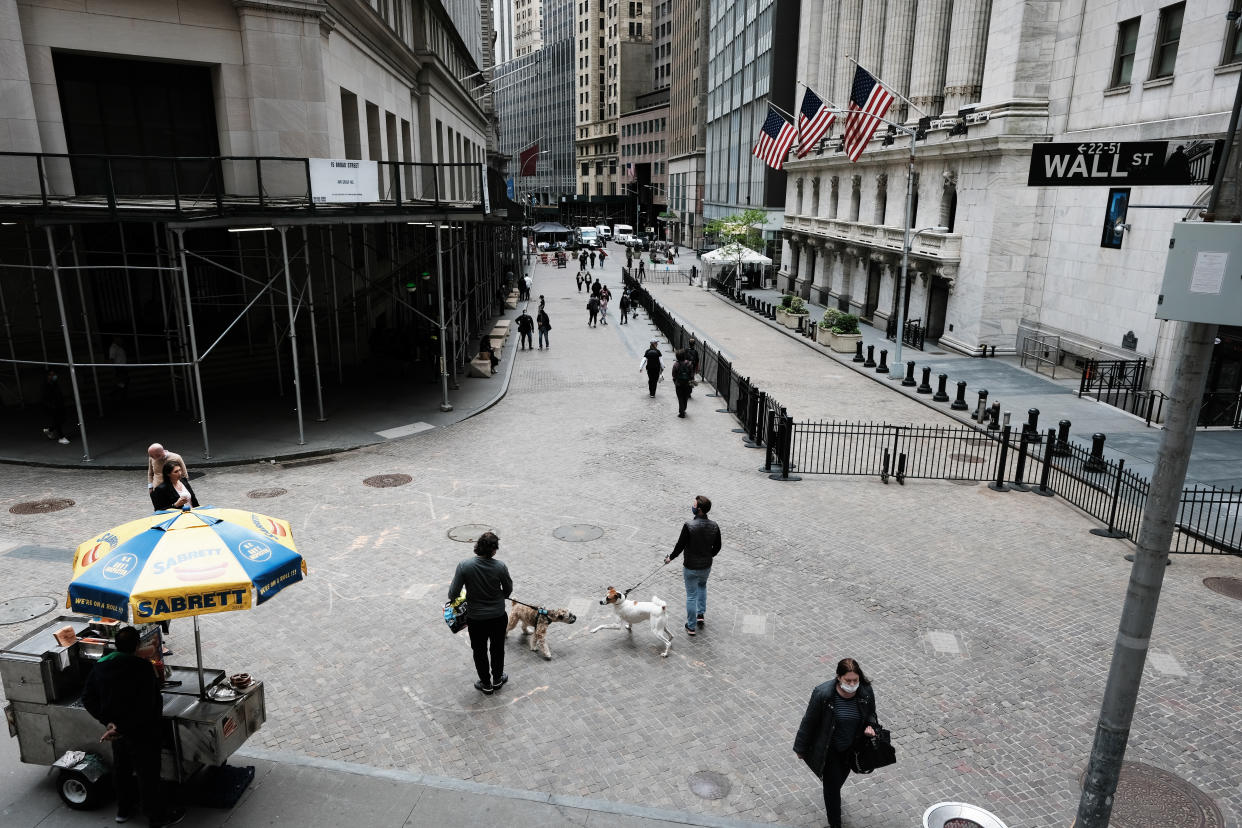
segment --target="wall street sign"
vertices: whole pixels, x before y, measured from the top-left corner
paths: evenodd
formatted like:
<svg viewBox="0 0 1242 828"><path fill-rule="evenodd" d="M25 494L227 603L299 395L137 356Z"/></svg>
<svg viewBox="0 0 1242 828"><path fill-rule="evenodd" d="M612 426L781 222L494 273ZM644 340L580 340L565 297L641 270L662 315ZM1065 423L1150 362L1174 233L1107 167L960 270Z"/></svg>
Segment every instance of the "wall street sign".
<svg viewBox="0 0 1242 828"><path fill-rule="evenodd" d="M1224 141L1195 139L1183 141L1033 143L1027 186L1167 186L1208 185L1212 183Z"/></svg>

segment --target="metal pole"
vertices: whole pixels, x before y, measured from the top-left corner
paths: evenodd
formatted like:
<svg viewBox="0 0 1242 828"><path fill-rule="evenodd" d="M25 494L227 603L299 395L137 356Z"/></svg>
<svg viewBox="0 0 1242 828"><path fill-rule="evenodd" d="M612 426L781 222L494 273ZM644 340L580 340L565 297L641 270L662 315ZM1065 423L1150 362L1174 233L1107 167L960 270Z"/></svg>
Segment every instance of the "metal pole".
<svg viewBox="0 0 1242 828"><path fill-rule="evenodd" d="M293 305L293 292L286 236L287 226L277 227L280 235L284 271L286 287L287 307L289 319L289 336L291 344L295 401L298 423L298 445L305 445L300 379L299 357L296 338L295 315Z"/></svg>
<svg viewBox="0 0 1242 828"><path fill-rule="evenodd" d="M1218 326L1188 322L1175 372L1171 398L1172 403L1155 463L1155 468L1136 541L1136 549L1102 706L1076 818L1075 828L1107 828L1142 677L1189 459L1194 439L1197 418Z"/></svg>
<svg viewBox="0 0 1242 828"><path fill-rule="evenodd" d="M70 233L71 251L74 264L74 273L83 321L89 361L93 364L97 362L94 345L94 340L88 307L83 286L76 237L76 226L70 225ZM91 369L92 379L95 390L98 414L102 417L104 413L103 404L103 396L100 389L98 373L98 369L92 365Z"/></svg>
<svg viewBox="0 0 1242 828"><path fill-rule="evenodd" d="M304 260L306 268L308 311L309 315L312 341L313 362L319 415L317 421L323 423L326 419L324 412L316 327L315 322L312 277L310 265L310 252L308 232L304 224L302 230L304 250Z"/></svg>
<svg viewBox="0 0 1242 828"><path fill-rule="evenodd" d="M180 261L182 282L185 294L186 316L196 394L199 410L199 416L203 439L204 459L210 459L208 432L201 380L201 369L197 347L191 297L186 260L183 230L178 229L174 231Z"/></svg>
<svg viewBox="0 0 1242 828"><path fill-rule="evenodd" d="M913 183L915 172L915 156L917 133L911 131L911 145L907 173L907 191L904 236L901 269L897 286L897 324L895 340L894 365L900 365L902 361L902 352L905 318L905 306L904 295L906 287L909 254L912 241L913 199ZM898 378L900 374L893 374L889 379Z"/></svg>
<svg viewBox="0 0 1242 828"><path fill-rule="evenodd" d="M202 664L201 641L199 625L199 618L195 614L194 621L195 649L196 653L198 670L199 690L200 698L205 698L205 689L204 676Z"/></svg>
<svg viewBox="0 0 1242 828"><path fill-rule="evenodd" d="M80 392L78 387L71 340L60 281L52 228L48 225L45 230L49 251L49 264L55 289L60 316L61 328L65 344L68 366L78 422L83 448L83 461L91 461Z"/></svg>
<svg viewBox="0 0 1242 828"><path fill-rule="evenodd" d="M167 299L164 281L164 272L159 272L157 280L160 297L161 322L169 373L169 379L173 395L173 411L180 411L180 399L173 353L167 314ZM161 252L158 224L152 223L154 249L157 262L168 262L171 268L172 259L171 255L165 257ZM165 243L170 242L166 236Z"/></svg>
<svg viewBox="0 0 1242 828"><path fill-rule="evenodd" d="M326 233L328 238L327 257L327 266L330 274L332 290L332 314L338 377L338 384L343 384L343 371L340 330L339 301L335 268L334 231L329 227L320 232Z"/></svg>
<svg viewBox="0 0 1242 828"><path fill-rule="evenodd" d="M33 244L29 227L27 225L25 232L27 251L27 263L30 269L31 287L31 293L33 301L36 324L39 332L42 360L46 364L48 360L48 356L43 317L37 282L37 272L34 267Z"/></svg>
<svg viewBox="0 0 1242 828"><path fill-rule="evenodd" d="M10 358L15 361L13 366L14 374L14 383L19 405L24 406L25 404L20 366L15 363L17 359L13 335L2 285L0 285L0 317L2 317L7 341L9 346Z"/></svg>
<svg viewBox="0 0 1242 828"><path fill-rule="evenodd" d="M441 412L448 412L454 410L448 398L448 377L446 367L446 334L441 237L441 226L438 222L435 227L435 241L437 284L437 292L439 315L440 371L441 375L442 397L440 408Z"/></svg>

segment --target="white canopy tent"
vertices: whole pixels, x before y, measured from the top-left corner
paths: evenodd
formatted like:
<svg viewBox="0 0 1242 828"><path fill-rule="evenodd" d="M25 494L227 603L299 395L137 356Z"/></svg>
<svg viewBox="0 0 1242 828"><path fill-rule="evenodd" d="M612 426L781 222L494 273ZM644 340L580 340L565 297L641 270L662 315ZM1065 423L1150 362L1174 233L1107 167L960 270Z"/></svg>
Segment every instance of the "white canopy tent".
<svg viewBox="0 0 1242 828"><path fill-rule="evenodd" d="M700 258L707 270L707 276L715 276L732 271L734 277L740 279L743 273L752 270L760 270L771 265L771 258L735 242L704 254ZM705 288L709 283L709 279L703 279Z"/></svg>

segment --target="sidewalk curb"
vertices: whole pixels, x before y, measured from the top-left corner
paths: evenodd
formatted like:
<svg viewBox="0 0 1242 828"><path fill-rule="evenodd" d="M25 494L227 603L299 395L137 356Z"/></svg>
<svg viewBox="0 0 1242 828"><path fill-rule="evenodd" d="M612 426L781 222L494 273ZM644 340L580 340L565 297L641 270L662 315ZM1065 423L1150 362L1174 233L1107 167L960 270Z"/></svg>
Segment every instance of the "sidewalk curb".
<svg viewBox="0 0 1242 828"><path fill-rule="evenodd" d="M707 814L703 815L570 795L565 795L511 788L402 770L379 768L362 764L257 748L243 747L234 754L238 757L250 758L274 763L370 777L478 796L486 796L527 801L621 816L657 820L675 824L713 828L782 828L780 824L752 822Z"/></svg>

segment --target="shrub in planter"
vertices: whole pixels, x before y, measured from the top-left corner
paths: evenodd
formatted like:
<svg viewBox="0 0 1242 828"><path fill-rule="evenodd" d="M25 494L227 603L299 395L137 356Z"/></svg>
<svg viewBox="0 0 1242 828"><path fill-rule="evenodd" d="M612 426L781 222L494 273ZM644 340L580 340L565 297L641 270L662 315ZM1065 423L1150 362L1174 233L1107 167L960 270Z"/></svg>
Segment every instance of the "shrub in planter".
<svg viewBox="0 0 1242 828"><path fill-rule="evenodd" d="M789 309L793 301L796 297L790 294L785 294L782 296L780 308L788 310Z"/></svg>
<svg viewBox="0 0 1242 828"><path fill-rule="evenodd" d="M787 311L791 314L807 314L805 301L801 297L795 296L786 296L784 298L789 300L787 306Z"/></svg>
<svg viewBox="0 0 1242 828"><path fill-rule="evenodd" d="M832 329L833 333L840 335L854 335L859 334L859 319L856 315L835 311L836 315Z"/></svg>

